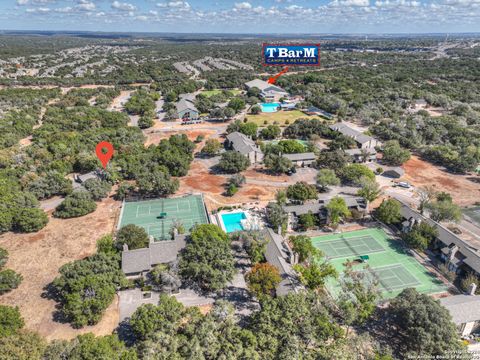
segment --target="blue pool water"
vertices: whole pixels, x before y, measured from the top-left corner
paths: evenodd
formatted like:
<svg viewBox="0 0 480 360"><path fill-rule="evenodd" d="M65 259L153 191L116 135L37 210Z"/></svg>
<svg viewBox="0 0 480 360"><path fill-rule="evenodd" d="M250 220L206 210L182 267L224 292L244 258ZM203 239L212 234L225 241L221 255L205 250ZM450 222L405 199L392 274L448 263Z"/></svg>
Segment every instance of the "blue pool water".
<svg viewBox="0 0 480 360"><path fill-rule="evenodd" d="M264 112L275 112L279 111L276 109L281 105L278 103L260 103L260 105L263 113Z"/></svg>
<svg viewBox="0 0 480 360"><path fill-rule="evenodd" d="M221 216L227 233L238 231L242 231L244 230L241 224L241 220L247 219L246 218L246 216L244 212L236 212L238 213L222 214Z"/></svg>

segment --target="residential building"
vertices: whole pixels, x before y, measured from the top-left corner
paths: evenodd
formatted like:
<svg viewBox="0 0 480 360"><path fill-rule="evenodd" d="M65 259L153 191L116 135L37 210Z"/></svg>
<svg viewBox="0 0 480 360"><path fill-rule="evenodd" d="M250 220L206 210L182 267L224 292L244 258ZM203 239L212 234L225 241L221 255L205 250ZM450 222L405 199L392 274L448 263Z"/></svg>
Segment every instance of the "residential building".
<svg viewBox="0 0 480 360"><path fill-rule="evenodd" d="M461 336L467 336L480 330L480 296L474 295L476 287L474 283L471 285L469 294L456 295L443 298L440 299L440 303L449 311L453 321L456 324Z"/></svg>
<svg viewBox="0 0 480 360"><path fill-rule="evenodd" d="M326 207L331 199L323 199L315 202L296 205L287 205L283 206L283 210L288 214L288 231L294 230L297 226L299 216L311 213L317 217L320 224L326 224L328 220L328 211ZM361 213L365 213L367 205L364 198L351 196L340 196L345 200L346 204L350 211Z"/></svg>
<svg viewBox="0 0 480 360"><path fill-rule="evenodd" d="M166 264L175 262L179 253L186 245L186 235L176 234L173 240L154 241L152 236L148 247L144 248L129 250L127 245L125 243L122 253L122 270L128 278L142 277L147 273L155 266L159 264Z"/></svg>
<svg viewBox="0 0 480 360"><path fill-rule="evenodd" d="M176 107L176 111L177 117L178 119L182 119L184 121L193 121L198 120L199 116L199 112L195 106L192 101L191 101L186 98L182 98L177 102Z"/></svg>
<svg viewBox="0 0 480 360"><path fill-rule="evenodd" d="M275 233L271 228L267 228L265 234L268 241L265 253L265 257L268 263L269 263L277 268L282 279L276 289L277 296L284 296L291 292L299 292L302 288L302 287L292 266L295 262L294 254L285 240L281 235Z"/></svg>
<svg viewBox="0 0 480 360"><path fill-rule="evenodd" d="M311 116L320 116L324 118L329 120L333 119L333 114L327 112L321 109L314 106L311 106L306 109L303 110L304 113Z"/></svg>
<svg viewBox="0 0 480 360"><path fill-rule="evenodd" d="M249 89L256 87L262 92L260 94L264 101L268 103L273 102L279 102L280 99L288 97L289 95L285 90L280 87L259 79L255 79L244 84Z"/></svg>
<svg viewBox="0 0 480 360"><path fill-rule="evenodd" d="M364 148L360 149L356 148L358 149L349 149L345 150L345 153L351 156L353 160L354 163L359 163L372 162L376 161L376 157L377 153L375 149L373 148Z"/></svg>
<svg viewBox="0 0 480 360"><path fill-rule="evenodd" d="M295 166L299 167L303 167L312 165L316 160L317 156L312 152L306 152L308 153L303 153L285 154L281 155L285 158L289 159Z"/></svg>
<svg viewBox="0 0 480 360"><path fill-rule="evenodd" d="M448 266L449 270L459 274L464 273L475 273L480 276L480 254L479 249L475 248L472 243L466 241L450 231L440 224L424 216L404 203L402 203L401 210L401 215L405 220L402 224L402 231L407 232L411 230L414 225L423 222L428 224L437 230L438 234L432 246L433 253L441 258L444 263Z"/></svg>
<svg viewBox="0 0 480 360"><path fill-rule="evenodd" d="M245 156L250 160L251 164L261 163L263 159L263 153L260 148L254 141L247 136L239 132L234 132L227 135L225 144L227 148L238 152Z"/></svg>
<svg viewBox="0 0 480 360"><path fill-rule="evenodd" d="M345 136L352 138L356 141L357 145L361 148L373 148L377 146L381 146L381 142L370 136L366 135L359 131L342 122L340 122L329 126L331 130L339 132Z"/></svg>

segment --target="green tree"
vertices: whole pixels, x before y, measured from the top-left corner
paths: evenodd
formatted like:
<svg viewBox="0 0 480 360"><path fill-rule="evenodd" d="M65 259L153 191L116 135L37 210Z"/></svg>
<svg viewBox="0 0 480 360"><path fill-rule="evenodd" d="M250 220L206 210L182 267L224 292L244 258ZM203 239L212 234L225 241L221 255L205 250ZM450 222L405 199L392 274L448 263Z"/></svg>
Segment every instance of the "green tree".
<svg viewBox="0 0 480 360"><path fill-rule="evenodd" d="M288 198L287 197L286 191L282 190L277 190L275 194L275 199L278 204L282 206L284 206L286 203Z"/></svg>
<svg viewBox="0 0 480 360"><path fill-rule="evenodd" d="M106 309L113 300L117 289L127 285L127 281L122 271L117 257L108 255L103 253L99 253L92 256L63 265L59 270L60 274L52 283L52 287L60 304L60 311L67 321L77 328L98 323Z"/></svg>
<svg viewBox="0 0 480 360"><path fill-rule="evenodd" d="M46 342L38 334L31 332L23 331L10 336L0 337L0 359L5 360L43 360L42 357L46 347Z"/></svg>
<svg viewBox="0 0 480 360"><path fill-rule="evenodd" d="M394 338L401 341L401 347L406 357L410 354L414 356L424 355L425 356L438 356L447 354L448 352L461 350L461 345L458 338L456 326L452 321L448 310L441 306L438 301L425 294L419 294L414 288L409 288L404 290L394 299L390 302L390 306L388 310L390 323L394 330Z"/></svg>
<svg viewBox="0 0 480 360"><path fill-rule="evenodd" d="M312 257L318 256L320 253L318 249L314 247L309 236L299 235L297 236L289 236L289 240L292 245L292 249L294 253L298 255L298 263L302 263Z"/></svg>
<svg viewBox="0 0 480 360"><path fill-rule="evenodd" d="M237 173L246 170L250 164L249 159L243 155L235 151L225 151L222 155L218 165L224 172L229 173Z"/></svg>
<svg viewBox="0 0 480 360"><path fill-rule="evenodd" d="M269 203L266 208L266 216L268 224L269 224L276 232L279 227L283 227L282 228L286 225L288 220L288 216L283 209L282 206L276 203Z"/></svg>
<svg viewBox="0 0 480 360"><path fill-rule="evenodd" d="M154 114L148 113L150 114L146 114L140 117L138 121L138 127L141 129L146 129L152 127L154 124L154 119L153 121Z"/></svg>
<svg viewBox="0 0 480 360"><path fill-rule="evenodd" d="M1 295L10 291L17 288L20 284L23 279L22 275L18 274L14 271L10 269L8 269L0 271L0 295Z"/></svg>
<svg viewBox="0 0 480 360"><path fill-rule="evenodd" d="M446 221L452 221L456 222L460 221L462 215L461 208L457 205L448 200L438 201L439 200L427 203L426 207L430 213L430 218L435 221L439 222Z"/></svg>
<svg viewBox="0 0 480 360"><path fill-rule="evenodd" d="M147 233L144 228L138 226L133 224L129 224L122 227L118 232L116 236L116 240L117 248L122 249L123 245L127 243L129 250L131 250L148 247L149 242L149 238Z"/></svg>
<svg viewBox="0 0 480 360"><path fill-rule="evenodd" d="M96 210L96 206L97 206L90 193L85 191L79 191L71 194L66 197L63 201L56 209L53 216L60 218L69 218L83 216Z"/></svg>
<svg viewBox="0 0 480 360"><path fill-rule="evenodd" d="M14 334L20 329L24 327L24 321L21 315L18 307L14 307L2 305L0 305L0 338Z"/></svg>
<svg viewBox="0 0 480 360"><path fill-rule="evenodd" d="M98 253L102 253L106 255L112 257L119 253L112 235L110 234L104 236L97 240L96 245L97 251Z"/></svg>
<svg viewBox="0 0 480 360"><path fill-rule="evenodd" d="M255 334L257 341L257 348L261 359L319 358L321 351L327 352L327 343L333 343L343 335L343 331L334 320L324 304L324 298L312 292L301 292L297 293L291 293L276 298L266 297L262 300L260 310L252 314L250 329Z"/></svg>
<svg viewBox="0 0 480 360"><path fill-rule="evenodd" d="M306 231L317 226L317 218L310 210L308 213L299 215L298 218L298 224L300 228L304 231Z"/></svg>
<svg viewBox="0 0 480 360"><path fill-rule="evenodd" d="M287 172L293 168L293 163L288 159L282 156L274 154L269 154L264 157L263 161L265 168L266 168L273 173L276 174L286 173Z"/></svg>
<svg viewBox="0 0 480 360"><path fill-rule="evenodd" d="M0 248L0 271L3 268L6 263L8 259L8 251L2 248Z"/></svg>
<svg viewBox="0 0 480 360"><path fill-rule="evenodd" d="M401 203L394 199L388 199L383 201L379 207L375 211L375 217L382 222L388 225L398 223L402 219L401 210Z"/></svg>
<svg viewBox="0 0 480 360"><path fill-rule="evenodd" d="M285 154L303 153L307 150L305 146L300 142L296 140L290 139L286 140L283 140L279 141L277 145L282 153Z"/></svg>
<svg viewBox="0 0 480 360"><path fill-rule="evenodd" d="M252 114L258 114L262 111L260 106L258 105L253 105L250 110Z"/></svg>
<svg viewBox="0 0 480 360"><path fill-rule="evenodd" d="M95 337L93 333L88 333L79 336L71 341L55 341L49 344L44 355L43 360L55 360L62 359L81 360L100 359L123 360L136 360L137 356L134 349L128 349L123 342L118 339L117 335L112 335Z"/></svg>
<svg viewBox="0 0 480 360"><path fill-rule="evenodd" d="M338 170L338 174L342 181L346 184L360 185L361 181L365 178L375 182L375 175L373 171L366 166L361 164L350 164Z"/></svg>
<svg viewBox="0 0 480 360"><path fill-rule="evenodd" d="M217 291L223 289L226 285L228 281L232 280L235 271L233 254L230 247L230 241L226 233L221 230L218 226L211 224L202 224L194 227L191 232L189 238L190 240L183 251L179 265L181 275L185 280L194 282L200 289L208 291Z"/></svg>
<svg viewBox="0 0 480 360"><path fill-rule="evenodd" d="M227 106L232 109L237 113L241 110L245 108L245 102L243 99L239 98L235 97L237 98L232 98L229 102Z"/></svg>
<svg viewBox="0 0 480 360"><path fill-rule="evenodd" d="M298 182L293 185L288 186L287 191L287 197L291 200L297 201L302 203L310 199L317 199L317 191L314 185L310 185L305 182Z"/></svg>
<svg viewBox="0 0 480 360"><path fill-rule="evenodd" d="M411 230L403 235L404 241L411 247L423 251L427 249L428 247L434 240L438 235L436 228L431 226L427 223L423 222L419 224L415 224Z"/></svg>
<svg viewBox="0 0 480 360"><path fill-rule="evenodd" d="M220 152L222 145L219 140L215 139L207 139L204 146L202 149L202 153L205 154L209 156L216 156Z"/></svg>
<svg viewBox="0 0 480 360"><path fill-rule="evenodd" d="M112 187L111 184L106 181L102 181L98 179L89 179L84 182L84 186L91 195L93 200L98 201L108 196L109 192L110 192Z"/></svg>
<svg viewBox="0 0 480 360"><path fill-rule="evenodd" d="M137 339L145 340L148 337L156 332L160 331L168 333L178 330L183 316L185 312L184 306L175 299L175 298L168 295L162 294L159 299L158 305L146 304L139 307L131 317L129 323Z"/></svg>
<svg viewBox="0 0 480 360"><path fill-rule="evenodd" d="M337 276L337 272L332 264L324 260L321 260L321 256L317 256L308 264L298 264L294 265L294 269L299 273L300 280L308 289L312 290L316 290L323 289L328 278Z"/></svg>
<svg viewBox="0 0 480 360"><path fill-rule="evenodd" d="M378 286L379 282L378 277L374 276L371 272L364 269L360 271L353 269L352 263L348 262L343 275L340 280L341 290L338 303L341 311L341 316L344 323L349 327L353 324L358 325L364 324L373 314L376 308L378 302L381 298L381 293Z"/></svg>
<svg viewBox="0 0 480 360"><path fill-rule="evenodd" d="M243 134L255 139L257 135L258 127L255 123L249 122L245 122L247 123L240 123L239 128L239 132L243 133Z"/></svg>
<svg viewBox="0 0 480 360"><path fill-rule="evenodd" d="M165 196L173 194L178 190L179 186L179 182L177 179L173 179L168 172L161 168L157 168L150 172L144 172L137 176L137 182L138 188L140 192L146 194L150 194L160 196Z"/></svg>
<svg viewBox="0 0 480 360"><path fill-rule="evenodd" d="M383 154L382 161L388 164L393 166L397 166L401 165L410 159L411 155L410 151L402 148L397 140L392 140L385 143L383 147Z"/></svg>
<svg viewBox="0 0 480 360"><path fill-rule="evenodd" d="M246 275L245 277L249 291L256 297L259 299L264 296L272 296L275 292L276 287L280 283L281 279L278 269L274 266L268 263L256 263L252 268Z"/></svg>
<svg viewBox="0 0 480 360"><path fill-rule="evenodd" d="M336 196L330 200L326 207L328 211L329 223L335 228L343 218L350 216L350 212L348 208L344 199L340 197Z"/></svg>
<svg viewBox="0 0 480 360"><path fill-rule="evenodd" d="M340 184L340 180L336 175L334 171L330 169L320 169L317 175L316 182L322 192L326 192L327 191L329 186L337 186Z"/></svg>
<svg viewBox="0 0 480 360"><path fill-rule="evenodd" d="M268 125L267 127L263 128L260 132L260 137L263 139L268 140L272 140L278 138L281 134L281 130L279 126L277 125Z"/></svg>
<svg viewBox="0 0 480 360"><path fill-rule="evenodd" d="M14 227L17 231L24 232L35 232L45 227L48 222L48 217L46 213L42 209L34 208L25 208L20 210L14 220Z"/></svg>
<svg viewBox="0 0 480 360"><path fill-rule="evenodd" d="M366 210L368 213L369 209L369 204L373 201L379 196L381 192L379 184L375 181L373 181L368 178L361 178L360 181L361 190L358 190L357 195L360 196L365 199L366 203Z"/></svg>

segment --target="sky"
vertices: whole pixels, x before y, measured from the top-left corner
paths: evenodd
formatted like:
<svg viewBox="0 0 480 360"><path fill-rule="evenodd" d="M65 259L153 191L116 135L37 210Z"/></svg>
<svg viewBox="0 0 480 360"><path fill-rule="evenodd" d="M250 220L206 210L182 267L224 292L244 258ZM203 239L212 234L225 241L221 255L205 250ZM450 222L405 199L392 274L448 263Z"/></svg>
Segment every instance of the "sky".
<svg viewBox="0 0 480 360"><path fill-rule="evenodd" d="M0 0L0 30L52 30L126 32L169 32L192 33L311 33L320 34L333 33L337 34L364 33L435 33L480 32L480 0L300 0L237 1L225 0L192 0L188 1L144 0Z"/></svg>

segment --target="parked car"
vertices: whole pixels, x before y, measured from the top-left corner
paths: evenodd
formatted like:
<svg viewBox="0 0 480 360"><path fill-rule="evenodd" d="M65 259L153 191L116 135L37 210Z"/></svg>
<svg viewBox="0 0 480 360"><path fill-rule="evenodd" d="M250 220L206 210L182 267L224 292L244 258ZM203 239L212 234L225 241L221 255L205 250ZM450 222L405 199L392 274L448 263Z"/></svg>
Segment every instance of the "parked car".
<svg viewBox="0 0 480 360"><path fill-rule="evenodd" d="M397 187L407 188L411 188L411 184L407 182L397 182L392 186Z"/></svg>

